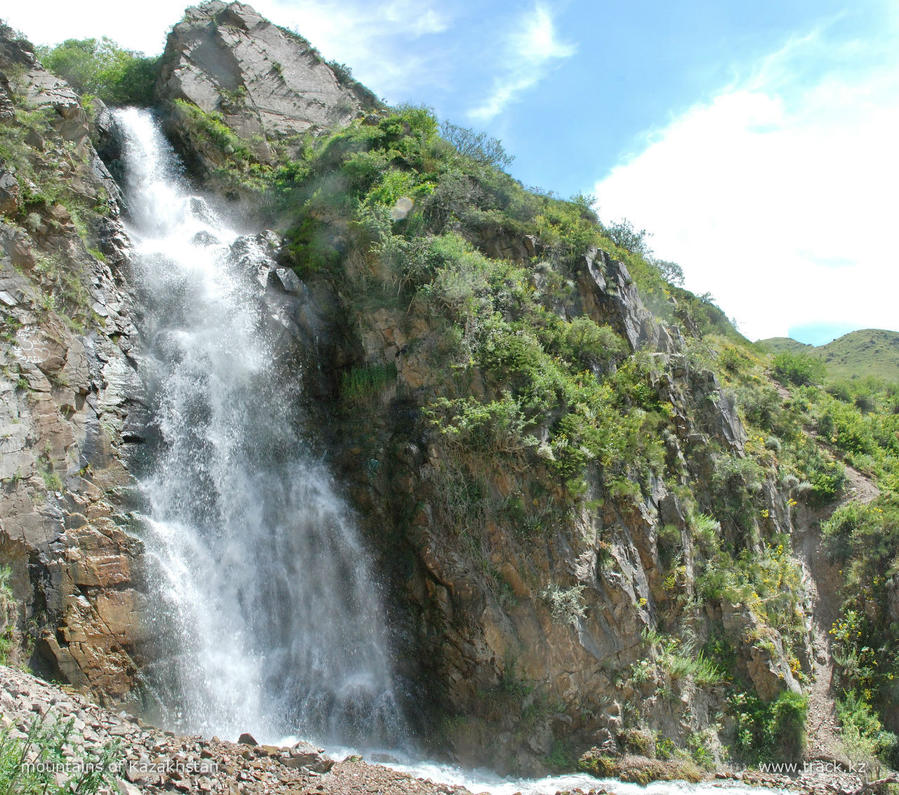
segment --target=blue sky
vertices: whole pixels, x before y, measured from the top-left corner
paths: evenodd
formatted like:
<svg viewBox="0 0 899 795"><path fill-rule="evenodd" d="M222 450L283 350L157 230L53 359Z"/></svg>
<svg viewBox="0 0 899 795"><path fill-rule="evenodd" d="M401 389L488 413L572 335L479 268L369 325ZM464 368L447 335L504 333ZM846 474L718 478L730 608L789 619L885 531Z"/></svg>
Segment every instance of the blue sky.
<svg viewBox="0 0 899 795"><path fill-rule="evenodd" d="M682 264L690 289L711 294L750 338L792 334L816 344L854 327L898 328L899 258L894 241L899 174L899 5L893 0L754 0L641 0L637 2L566 0L480 3L427 0L255 0L256 10L306 36L326 57L349 64L356 76L388 101L428 104L441 117L500 137L515 160L510 171L525 184L568 196L581 192L595 195L604 221L626 217L652 233L650 243L659 256ZM159 0L151 5L107 0L35 0L0 11L13 26L41 44L72 37L108 35L126 46L150 53L161 51L167 29L180 17L184 2Z"/></svg>

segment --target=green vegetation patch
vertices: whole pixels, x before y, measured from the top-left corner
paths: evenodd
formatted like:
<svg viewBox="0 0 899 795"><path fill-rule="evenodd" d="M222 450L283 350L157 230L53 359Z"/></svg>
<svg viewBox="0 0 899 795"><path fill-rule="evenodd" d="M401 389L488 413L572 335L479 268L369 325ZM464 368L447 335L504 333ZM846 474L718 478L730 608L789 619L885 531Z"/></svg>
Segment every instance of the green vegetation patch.
<svg viewBox="0 0 899 795"><path fill-rule="evenodd" d="M825 366L828 380L832 381L874 378L893 383L899 383L899 332L875 329L866 329L850 332L822 346L806 345L790 338L773 338L759 341L758 346L773 352L789 352L815 358Z"/></svg>
<svg viewBox="0 0 899 795"><path fill-rule="evenodd" d="M114 771L120 759L119 745L111 742L95 751L85 751L79 754L72 751L73 729L74 719L64 722L38 716L33 721L25 738L13 737L9 728L0 731L0 790L6 793L19 793L23 795L36 795L72 793L87 795L116 788L116 777ZM69 773L56 771L74 771Z"/></svg>
<svg viewBox="0 0 899 795"><path fill-rule="evenodd" d="M79 93L98 97L106 104L119 106L124 105L149 106L153 101L153 89L158 73L160 57L146 57L142 54L121 48L108 38L98 39L89 38L81 40L69 39L54 47L40 47L36 52L45 67L67 81Z"/></svg>
<svg viewBox="0 0 899 795"><path fill-rule="evenodd" d="M808 708L807 696L786 691L768 704L754 696L738 693L731 698L731 711L736 721L736 750L744 760L750 763L795 761L800 759L806 743L805 726Z"/></svg>

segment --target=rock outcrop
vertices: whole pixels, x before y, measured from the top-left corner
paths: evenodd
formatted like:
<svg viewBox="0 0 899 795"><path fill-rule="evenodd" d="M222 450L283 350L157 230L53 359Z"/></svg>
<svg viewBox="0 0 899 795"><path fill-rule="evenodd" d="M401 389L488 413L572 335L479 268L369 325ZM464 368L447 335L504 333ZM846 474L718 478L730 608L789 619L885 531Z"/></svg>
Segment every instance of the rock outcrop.
<svg viewBox="0 0 899 795"><path fill-rule="evenodd" d="M188 10L169 35L157 88L157 96L162 105L171 109L175 100L187 101L207 113L219 113L226 124L245 140L254 141L261 156L269 153L267 142L288 138L311 128L322 129L346 124L363 109L378 104L373 95L346 75L326 63L305 39L266 20L246 4L211 0Z"/></svg>
<svg viewBox="0 0 899 795"><path fill-rule="evenodd" d="M0 218L0 369L0 562L11 567L11 585L18 609L16 620L24 648L19 653L36 671L80 685L102 698L123 699L130 693L136 668L133 657L140 632L140 544L124 530L122 494L131 481L122 456L129 437L129 419L137 410L134 361L129 354L135 341L131 299L125 284L126 240L118 218L115 184L90 143L88 119L74 91L41 67L28 45L0 26L0 102L7 157L0 165L0 179L5 197Z"/></svg>
<svg viewBox="0 0 899 795"><path fill-rule="evenodd" d="M657 322L641 301L636 287L624 263L614 259L606 252L592 248L584 254L582 270L579 274L579 303L574 314L586 314L601 323L608 323L625 338L633 351L641 347L660 352L674 352L678 347L665 326Z"/></svg>
<svg viewBox="0 0 899 795"><path fill-rule="evenodd" d="M688 680L670 680L671 696L660 695L656 681L641 686L629 681L629 672L642 665L660 672L659 653L645 638L658 630L677 631L678 600L695 589L689 521L671 483L708 481L715 462L714 448L741 458L746 431L712 371L690 365L678 337L645 308L623 265L601 250L587 252L573 300L559 310L574 317L582 314L619 330L632 348L653 356L658 372L652 387L673 414L675 433L665 438L671 482L656 481L648 494L599 501L603 506L565 515L534 497L542 489L553 490L553 476L537 466L503 470L481 460L465 463L458 449L446 447L420 414L435 375L419 355L433 330L426 318L381 310L359 318L358 335L366 360L394 362L398 381L381 395L379 408L364 411L363 424L343 413L329 415L326 425L337 429L330 443L342 452L343 475L393 582L393 602L402 669L410 681L428 684L421 700L454 717L444 721L446 740L461 761L532 775L540 774L557 743L606 743L606 751L620 752L620 737L633 722L632 703L640 701L640 719L678 742L707 728L722 705L723 688L698 688ZM798 690L781 648L766 652L746 643L747 674L768 700L786 688ZM695 617L696 644L706 643L717 625L739 638L766 633L749 610L725 604L726 619L736 610L748 622L738 627L719 616ZM675 533L684 565L673 580L662 528ZM340 347L353 339L350 333L332 336L334 348L324 352L324 361L348 361L353 353ZM477 500L461 533L452 511ZM777 495L770 515L788 516L783 495Z"/></svg>

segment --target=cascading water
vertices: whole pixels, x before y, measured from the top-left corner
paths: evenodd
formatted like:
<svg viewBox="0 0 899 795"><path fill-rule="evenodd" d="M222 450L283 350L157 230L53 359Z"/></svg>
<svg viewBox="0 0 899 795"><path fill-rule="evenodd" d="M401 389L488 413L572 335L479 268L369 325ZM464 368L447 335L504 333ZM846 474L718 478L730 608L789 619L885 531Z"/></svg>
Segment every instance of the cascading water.
<svg viewBox="0 0 899 795"><path fill-rule="evenodd" d="M269 741L296 735L338 746L403 748L407 734L395 696L378 595L349 512L335 492L326 469L310 457L294 416L298 378L277 364L277 348L270 340L262 276L273 266L262 244L231 229L200 197L192 195L178 175L177 160L148 112L128 108L116 112L124 140L130 238L145 347L141 369L152 407L154 427L141 484L146 506L143 528L157 604L149 619L157 654L143 673L163 712L161 718L174 728L234 738L243 730ZM407 758L398 770L499 795L599 786L622 795L640 795L637 786L578 774L535 780L503 780L493 775ZM645 795L713 795L715 786L666 782L651 786ZM776 791L731 787L732 795L772 795Z"/></svg>
<svg viewBox="0 0 899 795"><path fill-rule="evenodd" d="M276 367L259 276L273 266L261 244L233 230L179 179L174 155L148 111L127 108L116 113L124 138L125 186L145 349L142 370L151 402L156 434L141 484L146 503L145 540L158 603L150 622L161 649L145 674L170 723L184 730L234 737L245 730L270 740L289 734L327 742L397 746L405 733L394 693L378 595L349 512L332 487L326 468L312 459L297 428L292 379Z"/></svg>

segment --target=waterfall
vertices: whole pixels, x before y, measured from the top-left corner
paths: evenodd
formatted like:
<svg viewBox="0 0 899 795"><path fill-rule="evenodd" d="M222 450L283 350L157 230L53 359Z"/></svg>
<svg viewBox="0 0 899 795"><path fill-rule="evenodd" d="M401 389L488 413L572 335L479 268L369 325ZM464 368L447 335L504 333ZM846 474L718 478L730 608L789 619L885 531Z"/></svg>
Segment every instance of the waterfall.
<svg viewBox="0 0 899 795"><path fill-rule="evenodd" d="M405 728L397 706L378 593L350 512L337 492L326 468L310 454L297 419L299 373L286 373L276 363L260 278L273 265L263 243L240 235L180 178L177 159L149 112L131 108L115 113L124 137L125 190L142 336L141 371L152 407L152 432L140 481L145 515L142 522L153 603L147 621L156 649L144 676L172 728L233 738L245 730L269 741L287 735L360 746L401 744Z"/></svg>
<svg viewBox="0 0 899 795"><path fill-rule="evenodd" d="M154 651L142 674L161 711L160 720L170 728L233 739L246 730L265 743L295 735L332 746L389 747L398 753L391 767L440 782L503 795L598 787L622 795L713 795L716 787L661 781L647 788L579 774L535 780L504 780L485 771L465 771L403 754L407 732L397 704L379 597L350 511L337 493L326 468L310 455L297 418L299 376L278 363L265 301L264 277L273 265L263 242L239 234L180 178L178 161L149 112L126 108L115 113L124 138L125 192L143 346L139 366L152 408L152 427L139 477L145 512L141 522L153 602L146 617ZM732 795L780 795L778 791L730 786Z"/></svg>

